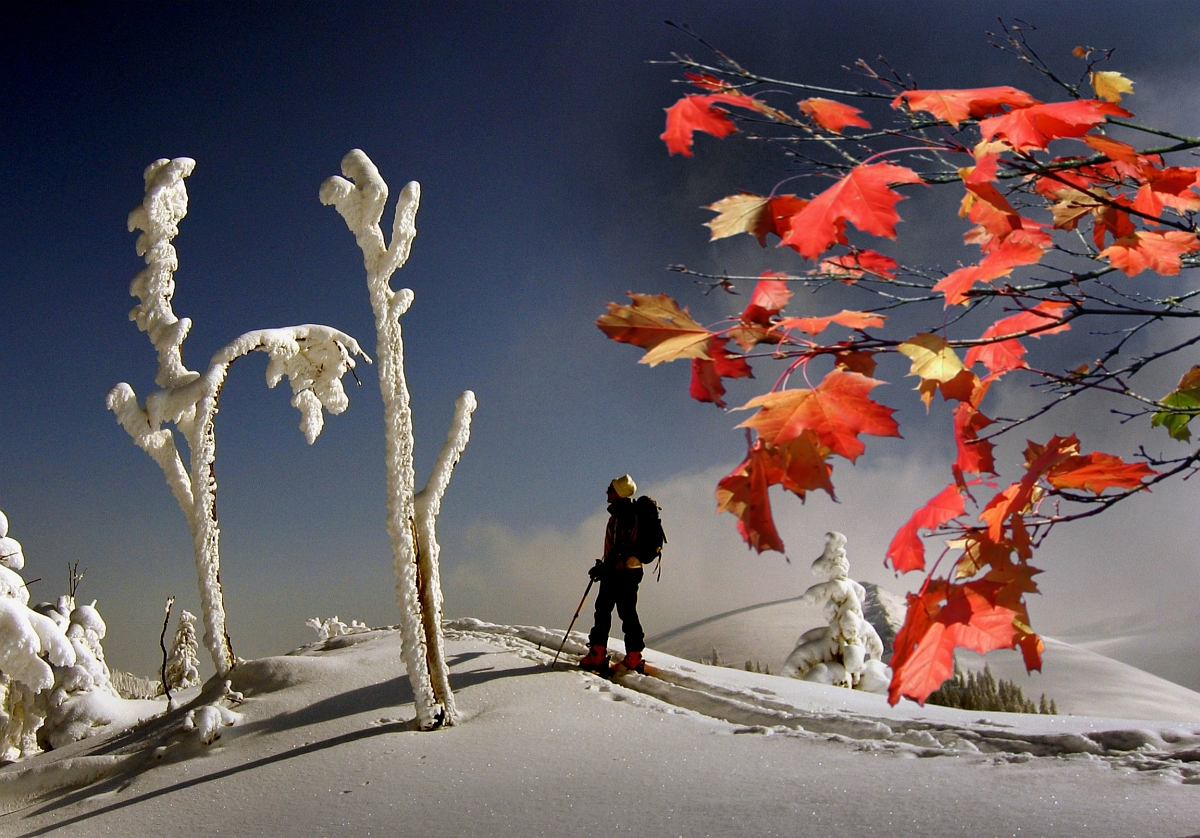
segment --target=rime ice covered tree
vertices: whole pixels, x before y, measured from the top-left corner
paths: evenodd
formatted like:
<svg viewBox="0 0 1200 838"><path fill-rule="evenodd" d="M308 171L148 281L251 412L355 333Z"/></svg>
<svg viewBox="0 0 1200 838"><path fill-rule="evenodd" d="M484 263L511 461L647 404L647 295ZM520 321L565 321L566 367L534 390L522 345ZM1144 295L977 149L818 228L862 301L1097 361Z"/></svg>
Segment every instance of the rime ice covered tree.
<svg viewBox="0 0 1200 838"><path fill-rule="evenodd" d="M177 628L165 666L165 689L185 689L196 685L200 681L197 656L198 646L195 630L195 616L184 609L180 615Z"/></svg>
<svg viewBox="0 0 1200 838"><path fill-rule="evenodd" d="M190 527L199 582L205 642L219 674L226 674L235 662L226 629L224 602L220 579L219 530L216 508L215 444L214 421L220 394L232 363L256 350L268 354L267 383L272 388L286 375L293 389L292 404L301 412L300 428L311 445L323 428L323 410L339 415L349 403L340 378L354 366L354 356L364 354L351 336L325 325L309 325L254 331L242 335L216 353L203 373L186 368L180 351L192 324L188 318L176 318L171 306L178 260L172 241L187 210L187 193L184 181L196 164L189 158L159 159L145 170L145 199L129 216L129 231L140 231L136 247L148 266L134 278L129 292L140 300L129 315L149 337L158 354L159 366L155 381L161 389L149 394L141 406L131 385L120 383L109 392L106 403L135 442L157 462ZM185 439L191 460L186 468L175 444L174 434L162 425L172 423Z"/></svg>
<svg viewBox="0 0 1200 838"><path fill-rule="evenodd" d="M469 439L470 421L477 402L471 390L460 394L447 438L425 487L416 493L413 461L414 439L409 394L405 378L401 319L415 299L411 289L392 290L389 279L407 261L416 232L415 221L421 190L417 182L408 183L398 198L390 243L386 240L380 225L389 191L377 168L363 151L355 149L342 158L342 177L332 176L320 186L321 203L334 206L344 219L363 253L369 296L376 323L380 383L384 406L387 488L387 529L392 547L398 601L402 617L403 657L413 690L418 723L423 730L455 724L458 715L449 682L441 621L442 601L436 519L455 466Z"/></svg>
<svg viewBox="0 0 1200 838"><path fill-rule="evenodd" d="M837 532L828 532L824 552L812 565L813 574L826 580L809 588L800 599L809 604L823 606L829 625L811 630L802 635L781 670L781 675L872 692L886 692L892 671L882 662L883 645L875 629L863 615L863 602L866 597L865 587L849 577L849 565L845 550L846 536Z"/></svg>

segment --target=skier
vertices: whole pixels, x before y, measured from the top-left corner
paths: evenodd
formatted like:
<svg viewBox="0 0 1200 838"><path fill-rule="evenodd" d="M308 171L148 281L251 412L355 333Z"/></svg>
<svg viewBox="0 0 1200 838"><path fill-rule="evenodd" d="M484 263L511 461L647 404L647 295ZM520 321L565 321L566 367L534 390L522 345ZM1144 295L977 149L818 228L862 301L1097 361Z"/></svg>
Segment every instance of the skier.
<svg viewBox="0 0 1200 838"><path fill-rule="evenodd" d="M601 583L595 606L595 623L589 635L590 651L580 660L580 668L601 672L608 668L607 645L614 604L622 623L627 653L621 664L628 669L645 672L641 651L645 648L643 630L636 610L638 589L643 576L643 562L634 555L636 514L633 498L637 485L627 473L612 480L607 490L610 517L606 528L603 558L598 560L589 571L589 577Z"/></svg>

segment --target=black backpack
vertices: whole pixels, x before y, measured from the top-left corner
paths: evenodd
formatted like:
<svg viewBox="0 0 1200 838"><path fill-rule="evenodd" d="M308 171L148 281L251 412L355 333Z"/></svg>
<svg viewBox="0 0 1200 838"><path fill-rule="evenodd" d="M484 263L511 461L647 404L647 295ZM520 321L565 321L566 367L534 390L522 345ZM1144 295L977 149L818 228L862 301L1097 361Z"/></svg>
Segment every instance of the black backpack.
<svg viewBox="0 0 1200 838"><path fill-rule="evenodd" d="M633 554L644 564L648 564L661 557L663 546L667 541L660 518L660 507L650 496L641 496L634 501Z"/></svg>

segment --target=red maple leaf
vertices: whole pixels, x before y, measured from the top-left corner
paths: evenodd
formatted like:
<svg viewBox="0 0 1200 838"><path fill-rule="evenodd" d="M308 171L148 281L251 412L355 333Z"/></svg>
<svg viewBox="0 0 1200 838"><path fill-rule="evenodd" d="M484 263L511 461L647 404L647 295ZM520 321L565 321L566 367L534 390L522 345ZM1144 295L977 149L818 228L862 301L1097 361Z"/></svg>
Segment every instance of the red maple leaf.
<svg viewBox="0 0 1200 838"><path fill-rule="evenodd" d="M959 646L982 654L1000 648L1013 648L1028 634L1018 630L1014 624L1021 614L1013 609L996 603L998 585L981 580L956 585L937 579L919 594L909 594L908 616L894 643L895 650L891 663L894 674L889 690L889 703L896 704L903 695L921 703L953 673L953 651Z"/></svg>
<svg viewBox="0 0 1200 838"><path fill-rule="evenodd" d="M711 360L696 358L692 359L692 377L690 387L690 395L698 401L715 403L717 407L724 409L726 405L723 399L725 391L721 378L753 378L753 372L743 356L729 354L727 347L727 340L715 336L709 341L708 352Z"/></svg>
<svg viewBox="0 0 1200 838"><path fill-rule="evenodd" d="M779 331L785 331L792 328L809 333L814 336L818 335L830 325L835 323L857 330L883 327L886 316L868 312L844 310L834 315L818 317L802 317L786 318L775 324L774 328Z"/></svg>
<svg viewBox="0 0 1200 838"><path fill-rule="evenodd" d="M987 440L980 440L978 436L979 431L992 424L993 420L987 417L973 405L964 401L954 409L954 426L956 447L958 456L954 464L959 473L970 474L996 474L993 454L994 444Z"/></svg>
<svg viewBox="0 0 1200 838"><path fill-rule="evenodd" d="M768 393L753 399L740 409L760 408L758 412L739 426L754 428L762 439L773 445L781 445L798 437L806 430L815 430L821 446L854 462L864 449L858 434L899 437L898 426L892 416L894 409L883 406L868 397L869 391L883 382L835 367L815 389L794 389Z"/></svg>
<svg viewBox="0 0 1200 838"><path fill-rule="evenodd" d="M1006 142L1017 152L1046 148L1050 142L1056 139L1081 137L1097 125L1106 121L1109 116L1132 117L1131 113L1115 104L1098 100L1074 100L1066 102L1033 105L1015 109L1005 114L981 120L980 130L985 142L998 138Z"/></svg>
<svg viewBox="0 0 1200 838"><path fill-rule="evenodd" d="M980 263L957 269L935 284L933 291L945 293L946 307L967 302L967 291L977 282L988 282L1007 275L1016 267L1035 264L1040 261L1046 249L1035 242L1012 240L1005 241L985 255Z"/></svg>
<svg viewBox="0 0 1200 838"><path fill-rule="evenodd" d="M892 565L897 572L903 573L925 568L925 550L918 531L922 529L934 530L942 524L964 513L965 503L957 485L952 483L913 514L909 520L897 532L887 549L886 556L891 559Z"/></svg>
<svg viewBox="0 0 1200 838"><path fill-rule="evenodd" d="M895 224L900 220L894 205L904 197L889 187L894 185L920 183L921 177L910 168L887 163L858 165L832 186L812 199L809 204L791 217L791 228L780 244L792 247L809 259L816 259L843 236L844 225L847 221L863 232L895 239Z"/></svg>
<svg viewBox="0 0 1200 838"><path fill-rule="evenodd" d="M784 546L773 521L769 497L769 486L780 485L804 500L807 491L822 489L834 498L833 487L829 479L832 469L825 459L825 454L814 431L806 431L793 440L780 446L771 445L761 439L755 441L741 464L718 483L716 494L719 512L728 511L738 517L738 529L744 541L759 553L769 550L784 552Z"/></svg>
<svg viewBox="0 0 1200 838"><path fill-rule="evenodd" d="M1147 269L1162 275L1178 275L1181 269L1181 258L1183 254L1200 250L1200 239L1193 233L1177 230L1164 232L1136 231L1114 241L1112 245L1101 252L1100 256L1109 260L1110 264L1132 277Z"/></svg>
<svg viewBox="0 0 1200 838"><path fill-rule="evenodd" d="M841 279L849 284L860 278L867 273L888 279L895 279L895 271L899 264L893 259L870 249L857 249L844 255L822 259L818 266L819 273L824 276L831 276Z"/></svg>
<svg viewBox="0 0 1200 838"><path fill-rule="evenodd" d="M1044 447L1029 440L1026 451L1026 473L1019 482L1014 483L991 499L979 517L988 525L988 536L994 541L1000 541L1004 522L1011 517L1018 518L1023 515L1032 502L1034 490L1038 480L1052 468L1078 453L1079 441L1073 434L1065 438L1055 435Z"/></svg>
<svg viewBox="0 0 1200 838"><path fill-rule="evenodd" d="M1023 108L1040 103L1026 92L1008 86L965 89L922 90L906 91L895 98L892 103L893 108L900 108L906 100L911 110L926 112L957 127L964 119L985 117L1004 112L1005 108Z"/></svg>
<svg viewBox="0 0 1200 838"><path fill-rule="evenodd" d="M1049 483L1056 489L1082 489L1098 495L1109 488L1133 489L1141 486L1143 479L1159 473L1143 463L1126 463L1119 457L1101 452L1094 452L1087 455L1071 457L1050 469L1046 475Z"/></svg>
<svg viewBox="0 0 1200 838"><path fill-rule="evenodd" d="M850 126L865 128L870 128L871 124L861 117L861 110L837 101L818 97L813 97L798 102L799 110L809 116L821 127L833 133L840 134L845 127Z"/></svg>
<svg viewBox="0 0 1200 838"><path fill-rule="evenodd" d="M743 323L769 326L772 317L778 314L787 304L793 295L786 281L780 278L788 275L770 271L761 274L749 301L740 318Z"/></svg>
<svg viewBox="0 0 1200 838"><path fill-rule="evenodd" d="M738 517L738 529L746 543L760 553L766 550L784 551L784 545L776 529L771 512L768 490L771 484L780 482L781 469L760 439L750 449L744 461L731 473L719 481L716 492L717 512L728 511Z"/></svg>
<svg viewBox="0 0 1200 838"><path fill-rule="evenodd" d="M738 129L726 111L714 106L718 104L732 104L740 108L769 112L773 110L755 98L730 89L722 88L723 92L712 94L688 94L667 109L667 128L658 138L667 144L667 151L687 157L691 156L692 133L699 131L712 134L716 137L727 137Z"/></svg>
<svg viewBox="0 0 1200 838"><path fill-rule="evenodd" d="M1015 336L1007 340L974 346L969 349L964 362L968 368L981 361L993 374L1000 374L1026 366L1024 359L1026 348L1016 336L1025 334L1036 329L1031 336L1038 337L1061 332L1071 328L1068 322L1051 325L1062 319L1063 311L1071 305L1065 302L1045 301L1030 310L1002 319L987 328L980 338L984 340L1010 335Z"/></svg>

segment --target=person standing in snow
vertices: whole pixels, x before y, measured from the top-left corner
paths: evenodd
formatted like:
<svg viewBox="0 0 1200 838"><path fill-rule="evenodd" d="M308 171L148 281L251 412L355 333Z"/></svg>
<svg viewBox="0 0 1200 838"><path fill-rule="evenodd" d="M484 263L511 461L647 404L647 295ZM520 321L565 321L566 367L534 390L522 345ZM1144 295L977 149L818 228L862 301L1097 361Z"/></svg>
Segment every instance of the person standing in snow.
<svg viewBox="0 0 1200 838"><path fill-rule="evenodd" d="M589 577L601 583L595 606L595 620L589 636L590 650L580 662L582 669L601 670L608 666L607 645L614 605L621 620L627 653L621 664L629 669L644 673L644 664L641 652L645 647L643 630L636 610L638 589L643 576L643 564L634 554L634 545L636 517L633 499L637 487L630 475L626 474L612 480L607 490L609 518L605 533L604 554L589 571Z"/></svg>

